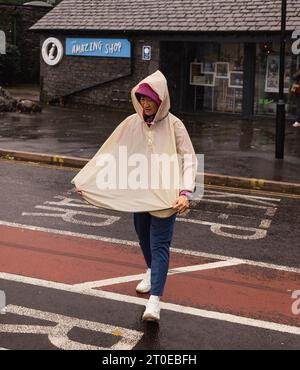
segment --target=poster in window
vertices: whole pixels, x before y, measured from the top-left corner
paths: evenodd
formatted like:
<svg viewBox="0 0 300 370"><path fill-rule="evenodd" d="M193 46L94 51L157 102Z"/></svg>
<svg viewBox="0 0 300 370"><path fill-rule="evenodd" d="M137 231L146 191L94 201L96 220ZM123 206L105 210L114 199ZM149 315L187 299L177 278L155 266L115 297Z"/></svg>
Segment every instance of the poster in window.
<svg viewBox="0 0 300 370"><path fill-rule="evenodd" d="M194 76L194 84L201 86L214 86L215 84L215 74L212 72L208 72L206 73L202 73L201 76Z"/></svg>
<svg viewBox="0 0 300 370"><path fill-rule="evenodd" d="M231 73L230 71L229 86L229 87L238 88L242 89L243 87L243 72L237 71L232 71Z"/></svg>
<svg viewBox="0 0 300 370"><path fill-rule="evenodd" d="M190 65L190 84L193 85L198 85L200 81L204 80L204 78L202 72L203 66L202 68L202 63L194 62L193 61Z"/></svg>
<svg viewBox="0 0 300 370"><path fill-rule="evenodd" d="M229 63L225 62L217 62L215 63L216 67L216 77L219 78L228 78L229 76Z"/></svg>
<svg viewBox="0 0 300 370"><path fill-rule="evenodd" d="M280 63L280 59L279 55L268 55L266 72L265 87L265 92L278 93L279 91L279 75ZM291 61L291 57L286 57L285 62L284 86L284 93L288 93L289 91L291 80L290 82Z"/></svg>
<svg viewBox="0 0 300 370"><path fill-rule="evenodd" d="M215 72L215 63L210 62L207 62L203 63L203 68L202 72L206 73L207 72L211 73Z"/></svg>
<svg viewBox="0 0 300 370"><path fill-rule="evenodd" d="M201 85L206 86L214 86L215 84L215 73L211 72L207 72L205 73L204 74L204 83Z"/></svg>

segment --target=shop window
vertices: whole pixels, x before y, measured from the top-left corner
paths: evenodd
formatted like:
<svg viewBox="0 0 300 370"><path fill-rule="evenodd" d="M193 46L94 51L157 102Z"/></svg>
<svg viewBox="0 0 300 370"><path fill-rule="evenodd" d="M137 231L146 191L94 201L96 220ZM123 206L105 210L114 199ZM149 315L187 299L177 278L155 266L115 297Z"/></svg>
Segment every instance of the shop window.
<svg viewBox="0 0 300 370"><path fill-rule="evenodd" d="M255 85L255 114L275 115L276 113L279 89L279 77L280 55L280 46L279 42L274 42L266 41L263 43L257 44L257 49ZM297 62L299 65L299 61L296 56L291 54L291 45L286 45L285 67L284 90L287 106L287 114L293 114L295 107L294 98L288 95L292 82L292 75L296 70Z"/></svg>
<svg viewBox="0 0 300 370"><path fill-rule="evenodd" d="M222 112L235 113L242 113L243 85L243 44L211 44L203 43L197 44L195 54L196 56L190 64L190 69L189 84L193 87L194 91L193 110L196 111L201 110Z"/></svg>

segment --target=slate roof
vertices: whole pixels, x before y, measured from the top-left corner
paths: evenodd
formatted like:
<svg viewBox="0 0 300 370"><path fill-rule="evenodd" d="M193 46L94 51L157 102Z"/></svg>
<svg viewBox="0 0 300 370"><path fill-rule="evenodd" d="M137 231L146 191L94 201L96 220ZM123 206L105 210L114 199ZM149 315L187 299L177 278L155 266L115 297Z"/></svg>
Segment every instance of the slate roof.
<svg viewBox="0 0 300 370"><path fill-rule="evenodd" d="M196 32L207 31L279 31L281 20L281 0L161 0L64 0L30 28L34 30L67 30L136 31L175 31L180 32L192 31ZM300 29L300 0L287 0L287 30Z"/></svg>

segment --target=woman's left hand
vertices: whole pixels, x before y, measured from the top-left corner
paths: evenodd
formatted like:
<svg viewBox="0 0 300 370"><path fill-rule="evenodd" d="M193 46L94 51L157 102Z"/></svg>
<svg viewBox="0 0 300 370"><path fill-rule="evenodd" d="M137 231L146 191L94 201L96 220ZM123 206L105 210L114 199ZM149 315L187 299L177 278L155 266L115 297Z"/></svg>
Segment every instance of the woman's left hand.
<svg viewBox="0 0 300 370"><path fill-rule="evenodd" d="M73 191L80 195L81 197L82 195L82 191L78 189L76 188L77 187L73 188Z"/></svg>
<svg viewBox="0 0 300 370"><path fill-rule="evenodd" d="M186 211L189 207L189 202L188 198L184 195L181 196L180 195L176 202L173 206L173 209L178 211L179 215L180 214Z"/></svg>

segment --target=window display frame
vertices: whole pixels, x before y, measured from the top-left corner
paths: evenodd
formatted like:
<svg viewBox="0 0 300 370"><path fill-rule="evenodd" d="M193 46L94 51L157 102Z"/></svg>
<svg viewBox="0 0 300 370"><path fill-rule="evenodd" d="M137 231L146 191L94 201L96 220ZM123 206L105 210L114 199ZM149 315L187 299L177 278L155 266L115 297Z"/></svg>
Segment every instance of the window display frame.
<svg viewBox="0 0 300 370"><path fill-rule="evenodd" d="M227 79L229 78L229 63L227 62L215 62L215 68L216 78L220 78ZM218 67L222 67L220 66L226 66L226 73L227 71L226 75L222 74L220 74L220 68L218 71Z"/></svg>
<svg viewBox="0 0 300 370"><path fill-rule="evenodd" d="M193 75L193 66L200 66L200 74L202 74L203 67L203 63L197 62L191 62L190 65L190 85L194 85L196 86L200 84L194 82L194 77L201 76L199 75Z"/></svg>
<svg viewBox="0 0 300 370"><path fill-rule="evenodd" d="M205 73L215 73L215 67L216 69L215 63L217 62L210 62L212 63L206 62L201 63L203 64L202 67L202 72ZM207 67L209 65L213 68L207 68Z"/></svg>
<svg viewBox="0 0 300 370"><path fill-rule="evenodd" d="M208 86L212 87L215 86L215 72L204 72L203 69L203 63L201 62L194 62L190 63L190 85L199 86ZM204 79L208 76L211 76L212 80L211 83L197 82L195 82L195 77L200 77ZM200 66L200 75L193 75L193 66L196 65Z"/></svg>
<svg viewBox="0 0 300 370"><path fill-rule="evenodd" d="M230 71L229 76L229 82L228 87L233 88L243 89L243 82L244 72L242 71ZM241 75L242 77L242 84L240 85L235 85L232 83L235 79L234 80L233 75Z"/></svg>

